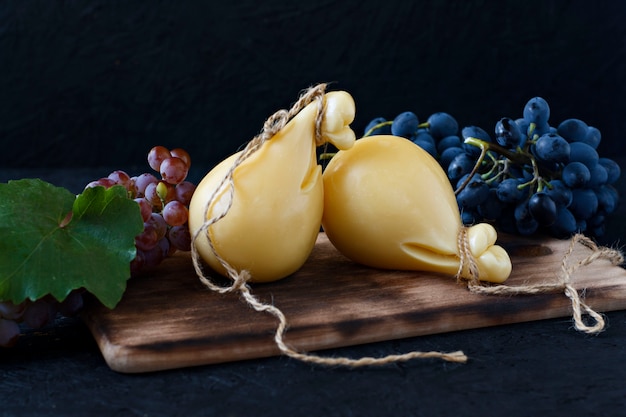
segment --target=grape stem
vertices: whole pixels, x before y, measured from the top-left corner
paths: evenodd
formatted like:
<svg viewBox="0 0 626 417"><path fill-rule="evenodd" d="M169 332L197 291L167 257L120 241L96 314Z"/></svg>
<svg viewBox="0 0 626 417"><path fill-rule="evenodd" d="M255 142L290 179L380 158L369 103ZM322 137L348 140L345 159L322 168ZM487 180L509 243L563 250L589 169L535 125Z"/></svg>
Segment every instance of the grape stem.
<svg viewBox="0 0 626 417"><path fill-rule="evenodd" d="M477 171L482 163L486 153L490 150L495 152L507 158L507 160L520 166L529 165L533 168L533 178L529 181L523 184L518 185L518 188L522 189L537 183L537 191L541 191L544 185L550 186L543 180L539 167L535 158L526 151L518 147L517 151L514 152L495 143L489 142L473 137L467 137L463 142L481 149L481 154L468 178L458 188L455 192L455 196L468 184L472 177ZM554 173L546 170L547 175L554 177ZM493 169L488 172L493 172ZM507 162L505 169L508 164Z"/></svg>
<svg viewBox="0 0 626 417"><path fill-rule="evenodd" d="M377 124L370 128L363 136L364 137L370 136L375 130L381 127L382 127L394 124L393 123L393 121L386 121Z"/></svg>

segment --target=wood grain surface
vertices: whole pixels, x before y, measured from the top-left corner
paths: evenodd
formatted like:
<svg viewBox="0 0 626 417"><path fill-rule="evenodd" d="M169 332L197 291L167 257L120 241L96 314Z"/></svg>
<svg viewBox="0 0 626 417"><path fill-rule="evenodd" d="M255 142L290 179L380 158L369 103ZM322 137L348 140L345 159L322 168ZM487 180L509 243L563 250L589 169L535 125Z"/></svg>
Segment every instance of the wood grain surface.
<svg viewBox="0 0 626 417"><path fill-rule="evenodd" d="M514 296L476 295L450 277L433 273L378 270L355 264L336 251L322 232L309 260L296 274L275 283L252 285L252 292L263 301L273 303L285 313L289 324L285 340L296 349L309 351L504 324L571 316L571 303L562 291L546 294ZM125 373L146 372L272 356L280 354L272 339L278 321L273 316L254 311L236 294L221 295L207 289L197 278L188 253L179 253L146 275L131 279L121 302L112 311L92 301L82 316L95 338L108 365L114 370ZM514 271L506 283L510 286L558 281L561 271L561 264L570 241L501 236L499 240L511 256ZM603 259L599 259L581 268L572 276L575 287L584 295L585 302L598 312L626 309L626 270ZM591 253L585 246L577 244L570 260L573 264Z"/></svg>

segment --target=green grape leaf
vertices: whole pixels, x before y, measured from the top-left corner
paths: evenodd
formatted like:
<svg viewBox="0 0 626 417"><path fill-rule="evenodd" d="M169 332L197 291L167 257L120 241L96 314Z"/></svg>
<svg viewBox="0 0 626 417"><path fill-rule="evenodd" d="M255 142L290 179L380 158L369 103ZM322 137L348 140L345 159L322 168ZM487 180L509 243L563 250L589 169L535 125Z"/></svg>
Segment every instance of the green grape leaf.
<svg viewBox="0 0 626 417"><path fill-rule="evenodd" d="M0 300L19 303L27 299L36 300L48 294L61 302L72 290L83 288L90 292L106 306L112 309L119 302L126 288L126 282L130 276L130 263L135 256L134 237L142 231L143 223L138 205L128 197L123 186L87 188L82 194L75 196L67 190L37 179L22 179L0 184Z"/></svg>

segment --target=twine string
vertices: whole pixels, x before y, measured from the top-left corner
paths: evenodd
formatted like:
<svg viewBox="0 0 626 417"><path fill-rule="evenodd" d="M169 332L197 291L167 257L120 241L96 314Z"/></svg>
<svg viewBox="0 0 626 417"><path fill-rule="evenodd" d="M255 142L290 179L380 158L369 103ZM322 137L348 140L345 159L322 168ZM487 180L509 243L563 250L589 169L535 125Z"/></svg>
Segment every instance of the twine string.
<svg viewBox="0 0 626 417"><path fill-rule="evenodd" d="M621 265L624 261L624 257L620 251L605 247L599 247L589 238L581 234L576 234L570 239L570 243L562 259L560 268L561 273L557 282L517 286L499 285L486 286L470 273L468 284L469 290L474 293L488 295L529 295L562 291L570 299L572 307L572 316L575 328L579 331L589 334L596 334L601 332L605 329L606 323L603 315L597 312L583 301L578 291L572 283L572 276L580 268L590 264L598 259L607 259L614 265ZM570 259L577 244L587 247L592 253L570 266ZM475 263L467 243L459 244L461 264ZM587 324L584 319L585 314L592 319L592 324ZM458 271L464 270L462 265ZM462 235L465 240L466 235ZM461 232L459 239L461 241Z"/></svg>
<svg viewBox="0 0 626 417"><path fill-rule="evenodd" d="M216 250L208 229L226 216L233 203L235 188L233 177L234 171L239 166L286 125L296 114L313 101L317 101L317 113L315 121L315 140L317 147L323 144L322 128L325 102L324 97L326 84L320 84L305 91L290 110L279 110L267 119L261 132L250 141L236 159L211 196L205 208L203 225L192 234L191 255L194 268L201 282L209 289L221 294L239 292L247 304L259 312L266 312L279 320L274 336L275 343L282 354L301 361L322 365L355 367L392 364L419 358L430 358L462 363L467 361L466 355L461 351L451 352L423 351L414 351L403 354L388 355L380 358L366 357L355 359L343 357L324 357L295 350L285 342L284 337L288 324L285 314L275 305L262 302L254 295L248 282L252 276L247 270L238 271L227 262ZM202 235L206 236L212 252L224 268L232 281L231 285L222 286L214 283L209 275L204 271L196 243L197 239ZM223 194L227 200L223 210L209 218L208 213L213 202Z"/></svg>

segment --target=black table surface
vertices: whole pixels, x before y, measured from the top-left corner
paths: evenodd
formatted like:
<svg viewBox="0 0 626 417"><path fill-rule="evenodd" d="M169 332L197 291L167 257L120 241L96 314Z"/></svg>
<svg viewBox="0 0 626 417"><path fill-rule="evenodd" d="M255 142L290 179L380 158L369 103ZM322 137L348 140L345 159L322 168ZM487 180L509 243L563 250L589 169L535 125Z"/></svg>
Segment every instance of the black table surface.
<svg viewBox="0 0 626 417"><path fill-rule="evenodd" d="M428 359L374 368L353 369L315 366L284 357L276 357L139 374L121 374L108 368L90 332L79 318L59 318L53 325L37 330L26 330L15 348L0 349L0 416L201 416L208 415L231 416L379 416L383 415L410 416L534 416L547 415L626 416L626 311L605 312L608 325L604 332L591 336L576 332L569 317L389 341L319 352L331 356L382 356L416 350L464 351L470 359L466 364L458 364ZM67 172L1 171L0 181L34 175L75 191L99 175L96 169Z"/></svg>

